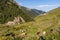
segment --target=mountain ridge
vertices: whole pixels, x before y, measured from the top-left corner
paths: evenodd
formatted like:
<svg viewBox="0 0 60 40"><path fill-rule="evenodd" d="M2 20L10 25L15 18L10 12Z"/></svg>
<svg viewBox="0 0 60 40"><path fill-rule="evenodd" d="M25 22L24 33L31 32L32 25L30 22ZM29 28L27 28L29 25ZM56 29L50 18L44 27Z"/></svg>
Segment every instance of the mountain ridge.
<svg viewBox="0 0 60 40"><path fill-rule="evenodd" d="M5 23L9 21L11 21L15 18L13 17L17 17L18 15L22 17L26 22L33 21L34 20L33 17L35 15L31 16L30 13L34 12L32 10L29 14L29 11L27 14L28 9L26 12L25 10L27 9L23 10L25 9L21 7L23 6L19 6L14 0L7 0L9 1L5 0L4 1L2 0L0 2L1 7L0 5L0 23ZM34 13L36 13L35 11Z"/></svg>

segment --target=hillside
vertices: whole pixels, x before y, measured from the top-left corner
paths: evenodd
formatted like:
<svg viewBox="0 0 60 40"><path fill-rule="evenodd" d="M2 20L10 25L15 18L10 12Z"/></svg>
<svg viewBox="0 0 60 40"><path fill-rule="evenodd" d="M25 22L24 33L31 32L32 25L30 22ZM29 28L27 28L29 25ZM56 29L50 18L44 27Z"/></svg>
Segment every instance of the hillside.
<svg viewBox="0 0 60 40"><path fill-rule="evenodd" d="M33 11L32 10L29 14L29 11L27 14L27 11L28 11L30 10L25 11L27 8L25 9L21 7L23 6L19 6L14 0L3 0L5 1L1 0L0 1L0 23L3 23L1 24L8 22L9 21L13 21L14 19L14 17L20 16L27 22L35 20L33 18L30 14L31 12L33 14L33 13L34 12L34 14L37 13ZM39 13L40 13L40 12L39 11ZM34 16L34 15L33 15L33 16Z"/></svg>
<svg viewBox="0 0 60 40"><path fill-rule="evenodd" d="M6 26L2 24L0 27L0 39L3 40L60 40L60 7L55 9L54 9L48 12L44 15L37 16L34 20L36 20L34 22L30 22L22 24L15 26Z"/></svg>
<svg viewBox="0 0 60 40"><path fill-rule="evenodd" d="M39 15L42 14L47 13L45 12L40 10L34 9L27 8L22 6L21 8L23 11L24 12L30 16L32 18L34 18Z"/></svg>

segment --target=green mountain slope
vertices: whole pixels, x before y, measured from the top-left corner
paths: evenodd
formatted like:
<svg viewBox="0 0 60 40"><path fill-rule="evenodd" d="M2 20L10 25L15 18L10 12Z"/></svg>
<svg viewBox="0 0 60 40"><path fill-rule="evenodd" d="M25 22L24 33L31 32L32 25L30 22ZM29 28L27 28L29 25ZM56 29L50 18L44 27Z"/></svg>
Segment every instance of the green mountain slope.
<svg viewBox="0 0 60 40"><path fill-rule="evenodd" d="M0 3L0 23L5 23L9 21L12 21L14 18L15 17L19 16L23 17L26 22L28 21L32 21L33 19L23 12L16 3L12 0L3 0L5 1L1 0Z"/></svg>
<svg viewBox="0 0 60 40"><path fill-rule="evenodd" d="M14 20L14 17L21 16L26 22L33 21L34 20L32 16L29 14L33 12L32 10L31 12L27 14L28 9L26 12L25 10L27 9L23 10L25 9L21 7L23 6L19 6L14 0L3 0L5 1L1 0L0 1L0 23L6 23L6 22ZM36 13L35 11L34 13ZM40 13L40 12L39 11L39 13Z"/></svg>
<svg viewBox="0 0 60 40"><path fill-rule="evenodd" d="M42 28L42 31L46 31L46 35L44 36L45 40L60 40L59 36L60 38L60 7L55 9L54 9L46 13L46 15L44 15L36 17L36 19L35 19L37 23L37 24L40 28L39 27L40 31Z"/></svg>
<svg viewBox="0 0 60 40"><path fill-rule="evenodd" d="M21 6L22 11L25 12L26 12L26 15L27 13L30 17L34 18L39 15L42 14L46 13L46 12L39 10L35 9L31 9Z"/></svg>
<svg viewBox="0 0 60 40"><path fill-rule="evenodd" d="M1 31L0 35L0 39L3 40L60 40L60 7L55 9L54 9L46 13L46 15L41 15L37 17L36 17L34 22L30 22L22 24L15 26L12 27L10 26L1 25L0 28L0 33ZM14 36L11 35L14 34ZM22 32L22 30L23 30L23 31ZM24 34L25 33L27 34ZM9 35L8 36L8 34L9 34ZM23 34L23 35L22 36L22 34Z"/></svg>

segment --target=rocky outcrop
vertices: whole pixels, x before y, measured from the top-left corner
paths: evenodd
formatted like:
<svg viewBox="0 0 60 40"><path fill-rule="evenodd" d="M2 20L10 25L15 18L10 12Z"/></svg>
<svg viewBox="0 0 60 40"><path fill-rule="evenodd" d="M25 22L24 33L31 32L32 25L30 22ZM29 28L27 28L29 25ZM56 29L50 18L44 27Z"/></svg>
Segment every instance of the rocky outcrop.
<svg viewBox="0 0 60 40"><path fill-rule="evenodd" d="M12 26L24 23L26 21L20 16L21 17L18 16L16 17L15 17L13 21L9 21L5 24L8 25Z"/></svg>

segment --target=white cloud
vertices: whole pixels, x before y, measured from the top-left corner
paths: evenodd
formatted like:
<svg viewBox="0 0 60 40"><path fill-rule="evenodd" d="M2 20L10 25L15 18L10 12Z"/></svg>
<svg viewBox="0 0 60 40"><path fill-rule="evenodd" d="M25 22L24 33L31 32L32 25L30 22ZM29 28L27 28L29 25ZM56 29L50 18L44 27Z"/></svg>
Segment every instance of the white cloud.
<svg viewBox="0 0 60 40"><path fill-rule="evenodd" d="M32 7L39 10L48 11L53 9L59 7L59 5L55 5L49 4L50 5L46 4L48 5L39 5Z"/></svg>
<svg viewBox="0 0 60 40"><path fill-rule="evenodd" d="M20 5L22 5L22 3L17 3Z"/></svg>
<svg viewBox="0 0 60 40"><path fill-rule="evenodd" d="M47 7L58 6L56 5L39 5L36 7L41 7L39 8L43 7Z"/></svg>

